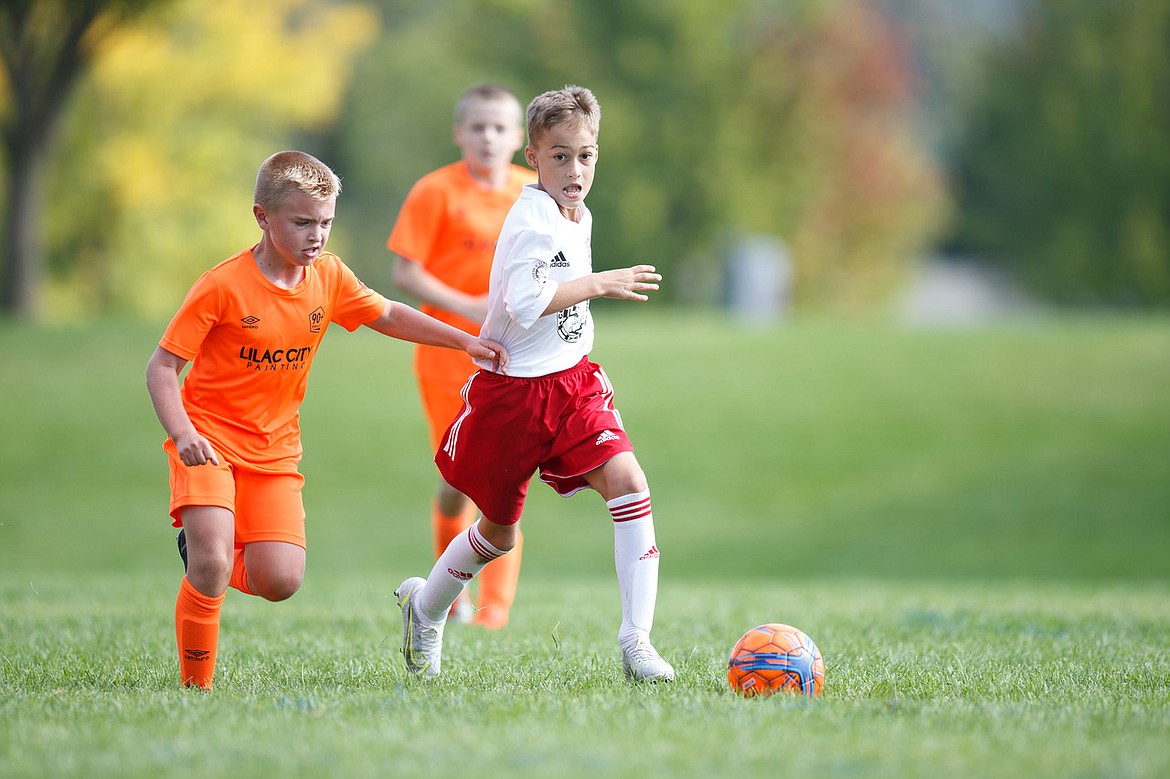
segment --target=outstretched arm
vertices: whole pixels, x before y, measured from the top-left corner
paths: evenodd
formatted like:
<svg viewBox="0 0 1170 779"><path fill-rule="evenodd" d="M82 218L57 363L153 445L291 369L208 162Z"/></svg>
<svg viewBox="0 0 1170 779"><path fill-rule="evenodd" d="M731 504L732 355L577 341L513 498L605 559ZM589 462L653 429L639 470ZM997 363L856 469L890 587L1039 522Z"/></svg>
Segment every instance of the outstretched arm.
<svg viewBox="0 0 1170 779"><path fill-rule="evenodd" d="M390 337L421 344L457 349L467 352L474 359L492 362L494 372L507 373L508 355L503 346L493 341L476 337L431 317L403 303L387 300L387 305L380 317L368 323L368 327Z"/></svg>
<svg viewBox="0 0 1170 779"><path fill-rule="evenodd" d="M217 455L209 441L200 434L191 421L182 403L179 377L188 361L161 347L156 348L148 363L146 374L146 384L156 413L166 433L174 443L180 457L186 466L195 466L207 463L220 464Z"/></svg>
<svg viewBox="0 0 1170 779"><path fill-rule="evenodd" d="M559 285L544 313L545 315L563 310L586 300L602 297L638 301L648 301L648 296L640 293L644 290L658 290L662 276L655 272L654 266L646 265L638 265L633 267L592 273Z"/></svg>

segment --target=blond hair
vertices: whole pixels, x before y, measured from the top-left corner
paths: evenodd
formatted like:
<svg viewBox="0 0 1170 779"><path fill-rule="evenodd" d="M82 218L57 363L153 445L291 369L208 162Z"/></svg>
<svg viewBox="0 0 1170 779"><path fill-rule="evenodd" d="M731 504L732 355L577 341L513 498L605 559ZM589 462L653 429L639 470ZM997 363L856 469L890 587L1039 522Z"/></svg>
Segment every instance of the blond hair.
<svg viewBox="0 0 1170 779"><path fill-rule="evenodd" d="M301 151L283 151L272 155L263 162L258 170L254 193L254 202L267 210L277 210L294 189L318 201L324 201L339 195L341 190L341 181L330 168L315 157Z"/></svg>
<svg viewBox="0 0 1170 779"><path fill-rule="evenodd" d="M573 123L589 130L595 137L598 135L601 112L599 104L592 92L584 87L567 84L564 88L543 93L532 100L527 109L527 128L529 145L534 145L552 128L559 125Z"/></svg>
<svg viewBox="0 0 1170 779"><path fill-rule="evenodd" d="M499 84L493 83L485 83L470 88L462 94L455 105L454 114L454 124L462 124L471 103L479 101L511 101L519 110L520 104L518 96L511 90Z"/></svg>

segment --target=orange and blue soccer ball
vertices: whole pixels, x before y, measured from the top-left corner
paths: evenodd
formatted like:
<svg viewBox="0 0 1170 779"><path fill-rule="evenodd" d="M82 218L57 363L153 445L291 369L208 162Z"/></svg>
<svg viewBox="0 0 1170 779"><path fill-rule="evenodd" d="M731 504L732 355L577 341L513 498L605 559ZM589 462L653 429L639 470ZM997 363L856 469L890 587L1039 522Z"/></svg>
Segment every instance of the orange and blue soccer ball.
<svg viewBox="0 0 1170 779"><path fill-rule="evenodd" d="M786 624L770 623L755 627L743 635L733 647L728 663L728 681L731 689L747 697L768 696L781 691L813 697L819 695L824 687L824 663L822 655L813 640L799 629Z"/></svg>

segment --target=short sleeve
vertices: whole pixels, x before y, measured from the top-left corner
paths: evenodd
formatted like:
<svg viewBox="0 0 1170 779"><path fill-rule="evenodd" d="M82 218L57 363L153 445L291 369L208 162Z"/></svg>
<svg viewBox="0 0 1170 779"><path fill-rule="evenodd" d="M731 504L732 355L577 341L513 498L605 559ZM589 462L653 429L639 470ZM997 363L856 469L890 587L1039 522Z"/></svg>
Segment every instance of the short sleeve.
<svg viewBox="0 0 1170 779"><path fill-rule="evenodd" d="M351 332L381 316L385 309L387 301L382 295L366 286L347 265L338 260L338 292L332 320Z"/></svg>
<svg viewBox="0 0 1170 779"><path fill-rule="evenodd" d="M214 275L210 271L202 274L189 291L183 302L166 329L159 343L163 348L188 361L194 359L208 333L219 321L222 304L219 288Z"/></svg>
<svg viewBox="0 0 1170 779"><path fill-rule="evenodd" d="M425 264L433 253L435 237L440 233L439 229L445 209L442 188L429 185L429 179L425 178L413 185L404 202L395 225L387 241L387 249L409 260Z"/></svg>
<svg viewBox="0 0 1170 779"><path fill-rule="evenodd" d="M549 262L555 253L553 240L550 235L536 230L526 230L518 236L504 261L503 270L503 300L506 313L521 327L528 329L541 317L551 301L559 285L549 277Z"/></svg>

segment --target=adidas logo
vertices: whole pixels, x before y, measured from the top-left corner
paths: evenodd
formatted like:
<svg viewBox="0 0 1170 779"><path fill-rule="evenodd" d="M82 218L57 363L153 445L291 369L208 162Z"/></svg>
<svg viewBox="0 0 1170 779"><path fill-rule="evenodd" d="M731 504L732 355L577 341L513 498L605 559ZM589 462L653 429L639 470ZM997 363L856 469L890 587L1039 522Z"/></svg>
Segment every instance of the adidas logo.
<svg viewBox="0 0 1170 779"><path fill-rule="evenodd" d="M597 438L595 442L595 446L598 446L608 441L617 440L621 437L609 430L604 430Z"/></svg>
<svg viewBox="0 0 1170 779"><path fill-rule="evenodd" d="M659 550L657 549L656 545L652 545L652 547L643 555L638 559L641 561L646 561L644 560L659 558L660 556Z"/></svg>
<svg viewBox="0 0 1170 779"><path fill-rule="evenodd" d="M473 578L473 575L467 572L457 571L452 568L448 568L447 571L451 576L464 582L469 581Z"/></svg>
<svg viewBox="0 0 1170 779"><path fill-rule="evenodd" d="M550 263L550 267L557 268L557 267L566 268L570 266L570 263L562 252L558 252L552 259Z"/></svg>

